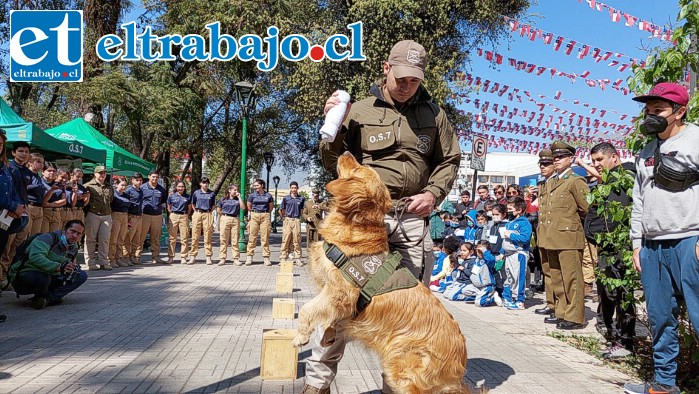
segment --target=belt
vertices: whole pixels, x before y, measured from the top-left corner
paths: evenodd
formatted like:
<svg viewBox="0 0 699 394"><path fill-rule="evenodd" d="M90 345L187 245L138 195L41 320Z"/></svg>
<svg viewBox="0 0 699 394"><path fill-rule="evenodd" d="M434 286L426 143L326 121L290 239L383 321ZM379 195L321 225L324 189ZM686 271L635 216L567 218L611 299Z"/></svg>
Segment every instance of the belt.
<svg viewBox="0 0 699 394"><path fill-rule="evenodd" d="M252 212L257 213L268 213L268 211L264 210L252 210Z"/></svg>
<svg viewBox="0 0 699 394"><path fill-rule="evenodd" d="M285 219L287 218L290 219L300 219L300 217L294 217L286 216Z"/></svg>
<svg viewBox="0 0 699 394"><path fill-rule="evenodd" d="M186 213L183 211L174 211L170 213L174 214L178 214L181 215Z"/></svg>
<svg viewBox="0 0 699 394"><path fill-rule="evenodd" d="M41 203L29 202L28 204L31 206L38 207L42 207L42 204Z"/></svg>
<svg viewBox="0 0 699 394"><path fill-rule="evenodd" d="M239 215L229 214L225 213L222 213L223 216L232 217L239 217Z"/></svg>
<svg viewBox="0 0 699 394"><path fill-rule="evenodd" d="M163 214L159 213L144 213L146 212L142 213L145 215L152 216L160 216Z"/></svg>
<svg viewBox="0 0 699 394"><path fill-rule="evenodd" d="M134 216L141 217L142 215L142 213L136 214L133 213L129 213L130 216Z"/></svg>
<svg viewBox="0 0 699 394"><path fill-rule="evenodd" d="M112 211L112 214L128 214L128 212L126 211Z"/></svg>
<svg viewBox="0 0 699 394"><path fill-rule="evenodd" d="M195 209L196 212L205 213L210 213L211 211L211 210Z"/></svg>

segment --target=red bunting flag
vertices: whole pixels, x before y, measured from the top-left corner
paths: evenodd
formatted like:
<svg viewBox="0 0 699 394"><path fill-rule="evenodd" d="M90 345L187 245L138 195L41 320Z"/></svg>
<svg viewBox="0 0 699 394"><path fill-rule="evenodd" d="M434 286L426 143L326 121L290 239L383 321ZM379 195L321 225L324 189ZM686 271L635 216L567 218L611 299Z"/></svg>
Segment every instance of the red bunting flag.
<svg viewBox="0 0 699 394"><path fill-rule="evenodd" d="M567 44L566 49L566 55L570 55L575 45L576 41L572 40Z"/></svg>
<svg viewBox="0 0 699 394"><path fill-rule="evenodd" d="M586 70L581 74L580 73L580 77L585 78L587 78L588 75L589 77L590 71Z"/></svg>
<svg viewBox="0 0 699 394"><path fill-rule="evenodd" d="M560 36L556 38L554 46L554 50L557 51L559 50L560 46L561 46L564 39L562 36Z"/></svg>
<svg viewBox="0 0 699 394"><path fill-rule="evenodd" d="M559 100L561 96L561 91L556 91L556 93L554 97L554 99Z"/></svg>
<svg viewBox="0 0 699 394"><path fill-rule="evenodd" d="M547 32L542 35L544 43L548 45L549 44L551 43L553 38L553 34L549 32Z"/></svg>

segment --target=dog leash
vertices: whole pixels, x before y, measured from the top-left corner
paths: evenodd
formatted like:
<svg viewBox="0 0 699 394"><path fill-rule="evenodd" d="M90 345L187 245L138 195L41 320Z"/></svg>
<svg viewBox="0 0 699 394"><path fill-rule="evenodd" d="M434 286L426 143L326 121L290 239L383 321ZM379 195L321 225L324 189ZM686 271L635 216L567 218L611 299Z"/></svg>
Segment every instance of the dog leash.
<svg viewBox="0 0 699 394"><path fill-rule="evenodd" d="M407 232L403 224L403 216L407 209L409 202L412 201L409 197L403 197L395 202L395 206L393 208L395 215L394 217L398 224L388 236L389 244L392 248L403 249L407 249L419 246L423 241L429 230L427 225L423 225L423 232L421 236L414 245L405 247L395 243L390 242L390 240L395 233L400 229L403 237L408 243L413 242L407 234ZM424 219L426 224L428 219Z"/></svg>

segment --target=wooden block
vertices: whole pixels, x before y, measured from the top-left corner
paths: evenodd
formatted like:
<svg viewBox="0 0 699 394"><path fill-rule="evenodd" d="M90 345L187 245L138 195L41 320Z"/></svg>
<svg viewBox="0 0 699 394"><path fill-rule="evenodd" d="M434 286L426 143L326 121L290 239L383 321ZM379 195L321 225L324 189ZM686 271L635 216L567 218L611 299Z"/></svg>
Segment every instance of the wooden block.
<svg viewBox="0 0 699 394"><path fill-rule="evenodd" d="M289 261L282 261L280 264L280 272L283 273L292 273L293 271L293 262Z"/></svg>
<svg viewBox="0 0 699 394"><path fill-rule="evenodd" d="M279 293L293 293L293 273L277 273L276 278L276 291Z"/></svg>
<svg viewBox="0 0 699 394"><path fill-rule="evenodd" d="M297 377L298 351L292 344L292 340L297 335L297 329L264 329L263 333L260 376L260 380L295 380Z"/></svg>
<svg viewBox="0 0 699 394"><path fill-rule="evenodd" d="M273 319L289 319L293 320L295 313L295 300L287 298L273 298L273 304L272 315Z"/></svg>

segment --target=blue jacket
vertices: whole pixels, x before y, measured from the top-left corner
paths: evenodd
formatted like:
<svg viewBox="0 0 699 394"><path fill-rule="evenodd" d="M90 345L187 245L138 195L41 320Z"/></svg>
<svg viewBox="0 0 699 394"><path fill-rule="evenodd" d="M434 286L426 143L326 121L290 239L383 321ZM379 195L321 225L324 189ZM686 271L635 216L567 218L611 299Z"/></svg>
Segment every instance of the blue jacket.
<svg viewBox="0 0 699 394"><path fill-rule="evenodd" d="M15 211L18 205L22 203L21 199L14 186L13 179L7 166L1 163L0 164L0 210L5 209L11 211Z"/></svg>
<svg viewBox="0 0 699 394"><path fill-rule="evenodd" d="M439 256L439 257L436 258L433 269L432 274L432 276L435 276L439 274L443 269L443 265L445 260L447 256L445 252L441 252Z"/></svg>
<svg viewBox="0 0 699 394"><path fill-rule="evenodd" d="M528 252L530 248L530 244L532 233L532 229L531 224L525 216L521 216L505 224L505 229L513 232L510 236L509 241L519 250L526 252Z"/></svg>

